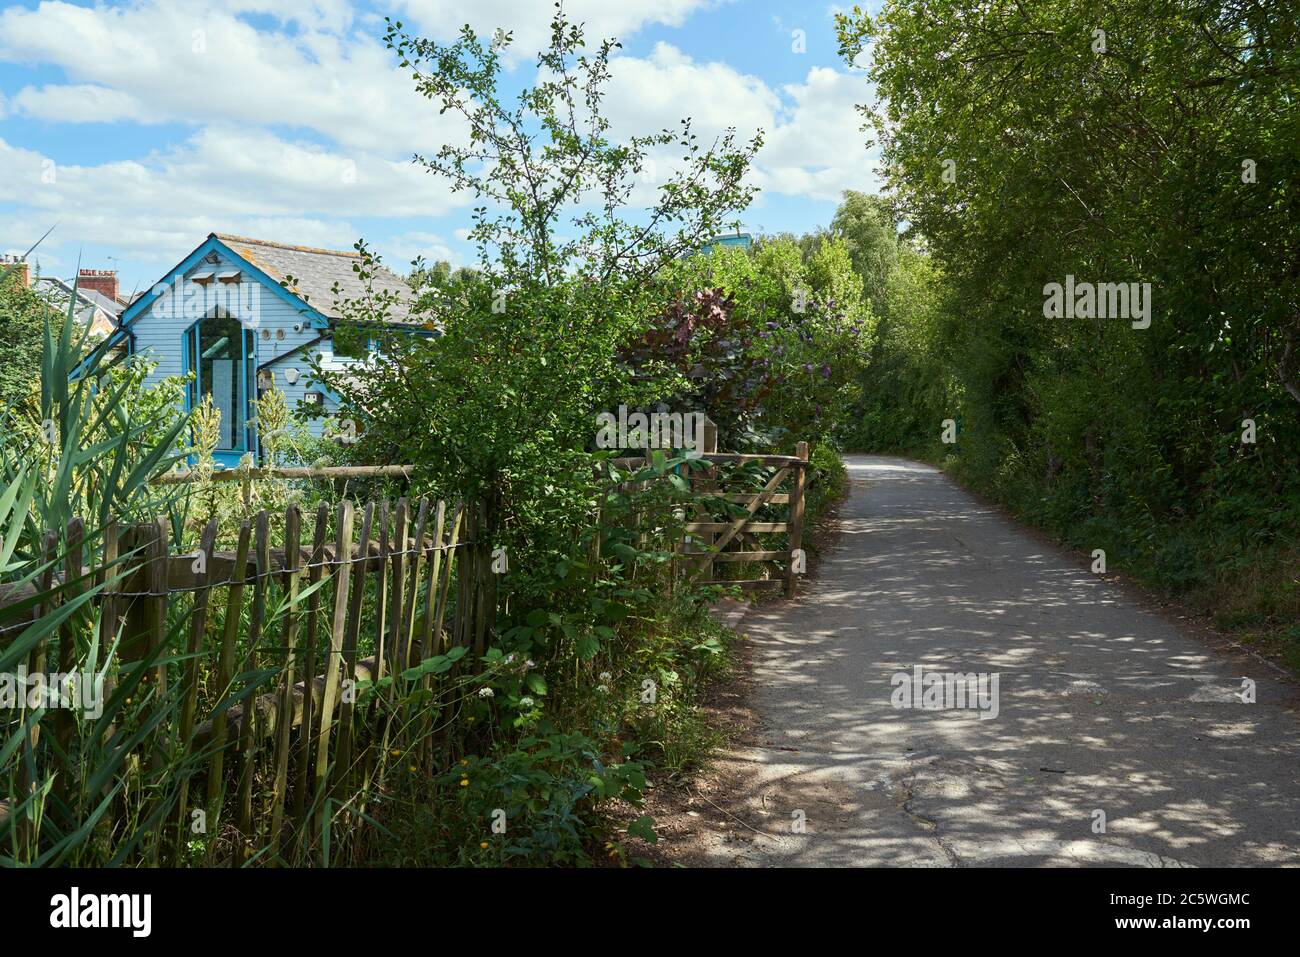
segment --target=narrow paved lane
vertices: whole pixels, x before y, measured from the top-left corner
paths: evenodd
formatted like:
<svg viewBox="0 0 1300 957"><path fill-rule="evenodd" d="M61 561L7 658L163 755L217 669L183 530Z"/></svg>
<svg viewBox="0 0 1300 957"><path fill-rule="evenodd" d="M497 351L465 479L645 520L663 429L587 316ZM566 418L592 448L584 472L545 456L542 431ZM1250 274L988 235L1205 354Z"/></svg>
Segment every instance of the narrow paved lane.
<svg viewBox="0 0 1300 957"><path fill-rule="evenodd" d="M762 724L752 742L724 759L747 783L729 799L736 815L752 825L709 834L701 863L747 866L907 865L912 866L1054 865L1184 866L1300 864L1300 723L1295 686L1256 659L1220 652L1149 612L1063 554L972 499L933 468L894 457L849 456L852 495L840 510L839 535L799 601L751 611L740 626L756 643L755 706ZM926 672L998 675L997 710L895 708L892 676L919 666ZM1256 704L1242 702L1242 676L1256 682ZM1098 811L1105 814L1105 833L1095 833Z"/></svg>

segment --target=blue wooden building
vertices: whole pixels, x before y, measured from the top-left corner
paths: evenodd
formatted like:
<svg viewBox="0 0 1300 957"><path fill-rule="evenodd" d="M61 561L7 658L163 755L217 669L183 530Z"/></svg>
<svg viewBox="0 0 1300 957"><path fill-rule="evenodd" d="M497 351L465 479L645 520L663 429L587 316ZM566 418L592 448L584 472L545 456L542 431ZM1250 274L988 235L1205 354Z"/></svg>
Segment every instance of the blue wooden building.
<svg viewBox="0 0 1300 957"><path fill-rule="evenodd" d="M337 397L310 376L313 356L328 370L341 371L370 357L383 326L360 326L344 335L336 348L335 336L347 322L337 304L369 295L392 294L397 300L384 323L408 332L430 333L410 317L411 293L403 279L379 267L367 285L358 275L359 253L305 247L214 233L122 312L116 335L132 354L151 356L158 364L150 376L155 383L165 377L193 373L185 401L188 410L209 394L222 415L222 437L216 456L218 466L234 467L247 452L258 457L252 400L272 384L284 392L291 406L315 406L328 416L336 411ZM319 436L326 420L315 417L311 428Z"/></svg>

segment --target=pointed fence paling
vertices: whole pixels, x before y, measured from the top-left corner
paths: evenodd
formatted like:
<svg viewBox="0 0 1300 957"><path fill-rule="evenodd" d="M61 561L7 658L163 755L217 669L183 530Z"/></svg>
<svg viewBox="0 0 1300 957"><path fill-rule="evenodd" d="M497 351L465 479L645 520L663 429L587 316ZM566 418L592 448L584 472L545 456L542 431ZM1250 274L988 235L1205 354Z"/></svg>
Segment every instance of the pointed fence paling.
<svg viewBox="0 0 1300 957"><path fill-rule="evenodd" d="M81 519L43 538L47 567L36 584L53 597L34 612L44 615L85 588L108 582L93 601L100 660L117 643L105 696L134 669L145 674L131 695L145 706L101 720L55 707L31 723L13 762L19 787L0 807L6 816L17 806L24 820L0 833L0 844L17 859L33 860L40 835L24 810L45 766L55 774L52 794L74 830L76 770L80 755L94 744L124 746L134 726L148 727L151 708L171 709L122 762L125 783L99 827L118 839L127 827L149 826L128 863L183 864L226 856L236 867L257 858L290 862L325 858L329 829L340 816L357 823L359 787L372 785L388 747L432 759L436 701L393 718L400 689L438 692L437 673L403 673L456 644L483 644L485 556L462 518L479 510L436 500L368 501L359 512L349 501L318 507L303 549L304 519L295 505L281 513L259 512L222 537L215 521L204 526L189 551L173 548L167 520L105 529L102 549L88 548ZM28 672L74 672L84 660L92 617L71 620L26 656ZM9 627L0 636L0 649L16 635ZM199 837L199 861L190 845Z"/></svg>
<svg viewBox="0 0 1300 957"><path fill-rule="evenodd" d="M53 772L52 813L64 815L62 834L76 831L88 808L105 803L95 832L130 849L117 863L329 862L332 849L366 814L366 805L391 750L431 768L450 757L452 723L438 699L462 668L419 669L424 660L459 645L477 655L486 651L496 614L496 584L482 503L370 500L359 510L349 501L318 504L304 549L304 518L293 504L282 515L261 511L225 533L212 521L183 550L172 546L168 519L103 529L101 548L92 547L81 519L42 538L41 605L0 631L0 650L29 622L93 587L93 615L73 619L26 655L27 671L68 670L82 661L93 629L101 664L111 652L103 696L119 687L144 704L77 721L66 710L19 717L23 743L8 759L17 790L0 801L0 844L19 861L39 855L42 836L34 813L41 767ZM809 453L801 442L795 456L718 454L714 443L702 454L708 468L691 476L692 486L743 508L736 517L683 516L688 540L678 545L677 576L697 583L795 588ZM96 748L122 751L119 771L94 794L75 794L80 757ZM733 465L774 469L760 490L721 492L718 468ZM746 580L714 579L714 566L739 562L762 564L765 577ZM405 476L406 466L347 469L350 478ZM785 548L753 547L757 535L786 534ZM786 522L757 521L761 509L787 506ZM0 588L0 604L14 604L31 590ZM405 703L398 691L420 692Z"/></svg>

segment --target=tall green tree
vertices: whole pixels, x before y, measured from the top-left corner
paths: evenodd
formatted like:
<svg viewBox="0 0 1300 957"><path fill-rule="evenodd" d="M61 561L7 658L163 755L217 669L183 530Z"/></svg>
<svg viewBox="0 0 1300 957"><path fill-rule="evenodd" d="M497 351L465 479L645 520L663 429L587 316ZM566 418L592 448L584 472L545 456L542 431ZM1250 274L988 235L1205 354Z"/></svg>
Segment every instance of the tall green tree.
<svg viewBox="0 0 1300 957"><path fill-rule="evenodd" d="M867 296L882 313L886 300L885 290L888 279L898 261L898 238L895 220L887 202L881 197L850 190L844 192L842 204L837 208L830 228L845 244L854 268L862 278Z"/></svg>
<svg viewBox="0 0 1300 957"><path fill-rule="evenodd" d="M762 132L742 145L731 128L710 144L700 143L688 117L675 130L663 129L614 140L602 107L617 39L605 39L588 50L583 27L568 20L557 2L549 46L536 55L537 82L508 103L501 90L502 58L514 41L508 30L483 39L467 25L454 43L444 44L407 33L400 22L389 21L386 41L404 69L412 71L418 93L463 120L468 141L445 143L434 156L416 155L415 162L447 180L455 191L468 190L476 199L470 234L484 271L512 285L557 284L578 273L599 282L645 283L667 262L736 224L735 214L749 205L755 189L744 181L752 158L762 143ZM654 204L633 214L628 204L639 183L655 179L653 151L676 150L681 158L657 186Z"/></svg>
<svg viewBox="0 0 1300 957"><path fill-rule="evenodd" d="M937 339L922 354L934 379L952 382L936 414L962 420L959 445L943 449L968 476L1064 529L1107 523L1136 550L1165 548L1169 579L1193 576L1236 553L1225 547L1200 566L1173 547L1175 529L1194 520L1228 533L1284 541L1286 524L1300 520L1300 193L1294 171L1300 167L1300 22L1294 0L1120 0L1100 6L1088 0L889 0L875 17L856 10L837 19L842 51L849 60L864 56L878 99L865 105L881 147L890 201L924 244L944 285L942 302L950 321L925 325ZM1043 309L1050 285L1074 282L1150 284L1149 326L1137 329L1125 318L1050 318ZM1256 442L1241 440L1247 418L1256 426ZM923 424L930 437L939 435L938 421Z"/></svg>
<svg viewBox="0 0 1300 957"><path fill-rule="evenodd" d="M576 529L588 524L595 478L589 452L595 440L598 414L676 393L677 371L662 367L637 376L621 361L622 346L646 330L672 297L659 280L662 269L729 226L754 195L745 177L762 135L740 144L731 130L705 145L686 120L679 127L613 140L603 106L616 40L588 45L581 27L568 21L557 4L548 46L536 55L537 82L510 98L501 60L514 40L507 30L482 38L467 26L451 44L421 38L390 21L386 42L436 109L460 116L466 136L414 161L474 197L470 235L479 255L473 271L415 270L422 319L437 336L393 336L374 363L341 374L315 370L342 397L342 413L362 430L359 454L370 460L414 462L422 480L442 492L485 503L489 535L527 555L568 556ZM652 152L676 149L680 160L661 178L647 209L629 205L650 179ZM349 305L355 320L378 319L392 304L369 299ZM363 278L374 264L367 252L362 267Z"/></svg>

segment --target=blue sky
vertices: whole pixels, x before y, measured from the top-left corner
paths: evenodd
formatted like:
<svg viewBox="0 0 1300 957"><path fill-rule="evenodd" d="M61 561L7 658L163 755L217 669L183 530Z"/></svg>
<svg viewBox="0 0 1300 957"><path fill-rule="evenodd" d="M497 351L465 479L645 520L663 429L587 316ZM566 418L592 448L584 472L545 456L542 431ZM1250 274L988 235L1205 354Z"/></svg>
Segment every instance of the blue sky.
<svg viewBox="0 0 1300 957"><path fill-rule="evenodd" d="M469 199L409 162L413 151L431 153L456 130L417 94L382 41L385 14L422 35L446 40L466 21L485 34L502 25L515 31L511 81L522 85L535 77L532 54L544 41L552 6L547 0L390 0L381 6L337 0L132 0L118 3L0 2L0 252L21 253L53 224L58 226L36 256L44 274L70 275L77 266L118 269L124 289L144 288L215 230L292 243L344 249L363 237L398 268L416 256L471 263L474 251L463 241ZM828 222L842 189L876 190L875 154L868 151L854 106L872 95L862 73L848 69L836 56L831 5L790 0L567 0L568 15L587 24L588 37L614 35L623 41L606 105L616 132L649 132L691 116L702 138L733 124L743 136L761 126L767 138L752 175L761 195L743 218L750 231L804 231Z"/></svg>

